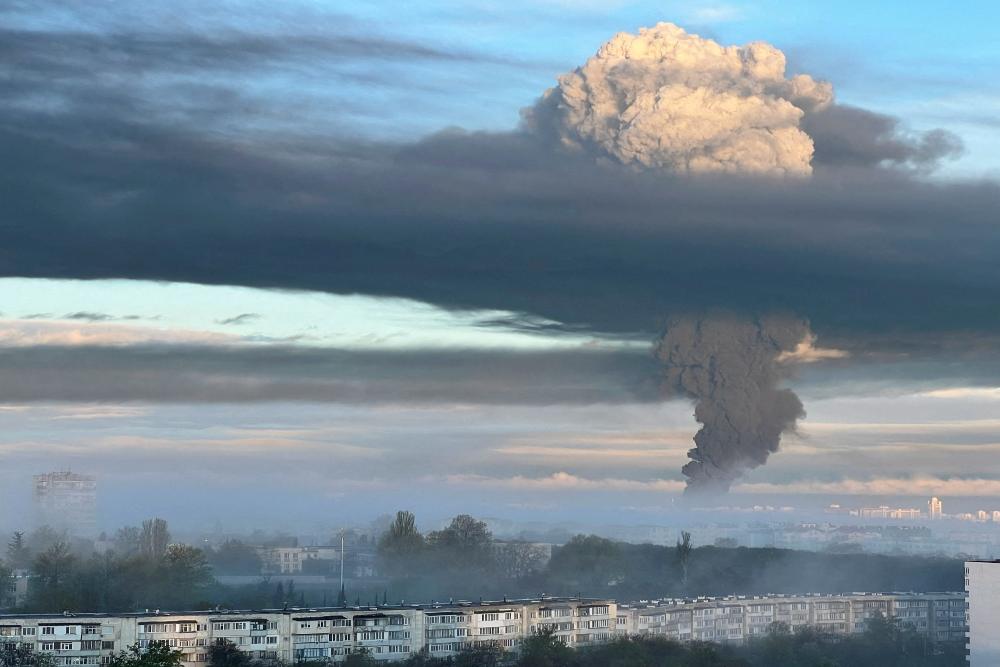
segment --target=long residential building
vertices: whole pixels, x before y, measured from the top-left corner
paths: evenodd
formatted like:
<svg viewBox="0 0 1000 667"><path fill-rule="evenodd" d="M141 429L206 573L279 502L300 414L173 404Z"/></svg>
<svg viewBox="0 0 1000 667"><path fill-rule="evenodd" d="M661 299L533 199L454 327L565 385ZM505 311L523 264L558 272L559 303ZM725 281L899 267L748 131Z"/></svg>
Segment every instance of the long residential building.
<svg viewBox="0 0 1000 667"><path fill-rule="evenodd" d="M838 595L772 596L738 596L689 600L664 600L634 604L618 604L616 626L619 635L655 635L680 641L700 641L738 643L767 634L775 623L782 623L792 630L809 626L840 635L864 633L870 619L878 615L899 621L935 641L962 641L965 636L965 594L956 593L895 593L887 594L861 593Z"/></svg>
<svg viewBox="0 0 1000 667"><path fill-rule="evenodd" d="M57 665L98 665L108 663L111 654L137 642L141 648L159 640L182 652L185 667L199 667L207 662L208 647L221 640L229 641L255 658L293 662L311 660L344 661L349 654L363 650L379 661L401 660L424 649L436 657L449 656L476 644L492 644L515 652L527 636L548 629L570 647L587 647L625 635L654 635L678 640L740 643L769 632L778 621L792 628L815 626L837 634L862 633L868 620L877 614L901 620L934 641L962 640L965 636L965 596L961 593L913 593L707 598L620 604L604 599L561 598L420 605L247 611L152 612L118 615L82 614L0 616L0 644L27 642L37 651L53 653Z"/></svg>
<svg viewBox="0 0 1000 667"><path fill-rule="evenodd" d="M136 643L142 648L161 640L182 653L185 667L205 665L209 645L226 639L256 659L278 659L290 662L317 660L342 661L351 653L364 650L379 661L402 660L425 648L433 656L449 656L476 644L491 644L516 652L523 638L543 629L551 629L569 646L586 646L610 640L614 632L617 607L613 601L575 598L542 598L530 600L422 605L245 611L152 612L118 615L80 614L0 616L0 644L26 642L36 651L53 653L57 665L106 665L112 654Z"/></svg>

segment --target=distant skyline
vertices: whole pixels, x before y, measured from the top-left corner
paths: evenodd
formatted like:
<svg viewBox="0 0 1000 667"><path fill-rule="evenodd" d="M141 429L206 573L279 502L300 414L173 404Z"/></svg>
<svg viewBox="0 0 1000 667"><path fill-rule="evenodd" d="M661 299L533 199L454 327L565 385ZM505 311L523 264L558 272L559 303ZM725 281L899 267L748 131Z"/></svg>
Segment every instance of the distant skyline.
<svg viewBox="0 0 1000 667"><path fill-rule="evenodd" d="M807 412L771 458L735 483L732 503L774 502L810 506L847 498L940 498L986 509L1000 496L1000 376L996 207L1000 200L1000 46L994 36L1000 5L980 1L948 9L937 3L632 2L628 0L326 3L101 3L85 10L54 0L4 6L0 130L10 207L0 218L0 527L15 527L27 513L31 475L61 467L99 475L106 521L116 524L159 513L179 523L239 520L247 512L279 526L291 511L364 517L409 508L432 515L601 517L653 522L679 499L696 423L690 399L665 390L651 347L669 317L718 308L750 316L787 311L811 324L810 352L781 372ZM802 123L817 146L811 180L683 180L609 166L583 149L565 156L519 125L542 95L615 35L666 20L725 45L764 41L785 52L788 72L831 83L839 114Z"/></svg>

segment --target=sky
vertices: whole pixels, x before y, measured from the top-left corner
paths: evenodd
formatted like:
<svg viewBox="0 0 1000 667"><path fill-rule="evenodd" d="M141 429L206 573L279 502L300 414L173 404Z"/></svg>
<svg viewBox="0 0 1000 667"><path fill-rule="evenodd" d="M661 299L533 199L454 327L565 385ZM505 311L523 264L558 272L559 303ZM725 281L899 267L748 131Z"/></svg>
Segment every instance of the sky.
<svg viewBox="0 0 1000 667"><path fill-rule="evenodd" d="M915 504L931 494L1000 509L997 273L1000 86L996 3L968 2L960 12L935 3L630 2L626 0L465 2L114 3L12 2L0 7L0 153L4 207L0 216L0 527L20 525L30 513L30 474L67 467L100 477L102 521L107 528L158 513L181 525L258 521L319 526L332 515L360 520L407 507L436 518L467 511L494 517L654 521L680 503L699 396L667 384L654 348L667 323L720 309L747 320L779 312L805 321L810 351L773 371L801 400L805 412L765 464L744 469L732 485L732 502L822 506L890 497ZM831 84L834 100L804 102L752 77L735 82L698 63L672 83L699 89L713 104L762 103L740 119L793 135L761 177L754 135L739 125L712 156L739 167L706 175L672 132L705 120L674 101L675 116L645 116L635 133L608 138L539 99L619 32L635 33L663 20L726 46L764 41L784 53L788 72ZM587 105L588 118L618 111L593 82L621 75L598 64L582 72L591 88L556 87L564 105ZM806 178L769 178L800 153L807 140ZM613 82L612 91L647 85L640 72Z"/></svg>

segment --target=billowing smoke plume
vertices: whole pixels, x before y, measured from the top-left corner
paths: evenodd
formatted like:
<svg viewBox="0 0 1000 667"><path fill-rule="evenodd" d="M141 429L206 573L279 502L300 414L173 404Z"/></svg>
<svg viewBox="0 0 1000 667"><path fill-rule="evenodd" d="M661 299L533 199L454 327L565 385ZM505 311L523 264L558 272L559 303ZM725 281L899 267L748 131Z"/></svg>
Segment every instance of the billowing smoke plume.
<svg viewBox="0 0 1000 667"><path fill-rule="evenodd" d="M527 127L558 139L565 145L590 151L626 164L685 172L715 172L804 175L811 173L813 141L799 126L805 113L826 107L833 101L832 85L801 75L786 79L784 53L772 46L761 42L725 47L665 22L642 30L636 35L620 32L581 67L560 77L558 86L549 90L535 106L524 112Z"/></svg>
<svg viewBox="0 0 1000 667"><path fill-rule="evenodd" d="M682 319L671 322L655 351L665 366L667 390L695 399L695 417L703 426L694 437L695 447L688 452L691 461L681 469L688 479L687 493L725 492L743 472L764 464L771 453L777 451L782 433L795 427L796 420L804 416L803 404L792 391L779 387L784 361L795 355L811 338L808 323L792 317L775 316L750 320L722 315L699 319Z"/></svg>

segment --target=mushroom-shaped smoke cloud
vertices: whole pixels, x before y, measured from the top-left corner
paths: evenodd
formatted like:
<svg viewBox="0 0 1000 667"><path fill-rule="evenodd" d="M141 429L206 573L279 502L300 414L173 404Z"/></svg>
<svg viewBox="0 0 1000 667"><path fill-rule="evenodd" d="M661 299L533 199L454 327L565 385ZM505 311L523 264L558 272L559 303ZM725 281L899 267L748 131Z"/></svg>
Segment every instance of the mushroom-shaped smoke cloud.
<svg viewBox="0 0 1000 667"><path fill-rule="evenodd" d="M794 317L772 316L750 320L724 314L701 319L687 318L671 322L657 347L656 355L665 366L665 377L667 390L696 400L695 417L703 426L694 437L695 447L688 452L691 461L681 469L688 479L686 493L725 492L743 472L764 464L771 453L777 451L782 433L794 428L797 420L805 415L800 399L790 390L779 387L785 361L794 358L812 339L808 324Z"/></svg>
<svg viewBox="0 0 1000 667"><path fill-rule="evenodd" d="M581 67L560 77L558 86L548 90L535 106L524 111L526 127L556 139L567 146L590 151L625 164L684 172L717 172L783 175L806 175L811 173L812 139L799 127L805 113L825 108L833 101L832 85L801 75L786 79L784 53L765 42L725 47L665 22L642 30L636 35L620 32Z"/></svg>

